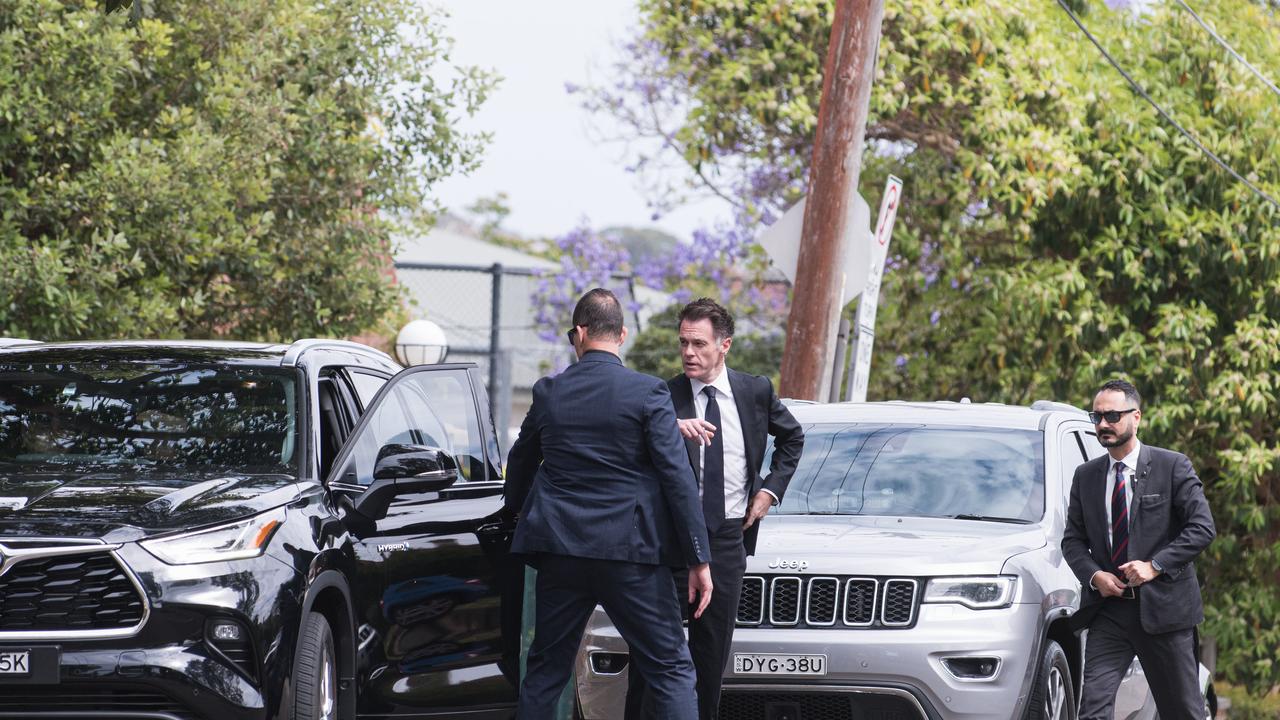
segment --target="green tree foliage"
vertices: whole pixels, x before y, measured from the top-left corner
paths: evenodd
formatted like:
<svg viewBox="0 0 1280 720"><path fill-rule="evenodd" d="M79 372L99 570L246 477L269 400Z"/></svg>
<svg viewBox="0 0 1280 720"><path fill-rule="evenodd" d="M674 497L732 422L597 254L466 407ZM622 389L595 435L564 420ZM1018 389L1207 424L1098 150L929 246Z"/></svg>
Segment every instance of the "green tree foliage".
<svg viewBox="0 0 1280 720"><path fill-rule="evenodd" d="M484 138L462 134L453 127L460 114L474 112L493 81L482 72L451 66L437 18L409 0L371 0L355 3L326 0L181 0L100 5L88 0L8 0L0 4L0 268L0 334L56 339L122 336L272 338L354 334L373 327L400 304L390 276L391 220L418 211L435 181L473 165Z"/></svg>
<svg viewBox="0 0 1280 720"><path fill-rule="evenodd" d="M1280 213L1216 167L1133 93L1055 4L994 0L888 0L872 100L862 192L875 208L887 171L907 180L880 311L871 396L883 398L959 398L1022 403L1049 397L1087 406L1098 383L1113 376L1130 376L1147 396L1145 440L1188 452L1205 480L1220 532L1202 569L1208 604L1207 631L1219 639L1219 672L1258 691L1280 681L1280 349ZM694 184L735 195L741 204L781 208L801 191L811 152L832 3L828 0L642 0L642 31L621 86L595 92L594 105L630 124L634 135L656 141L642 168L664 153L682 158ZM1141 13L1074 1L1088 24L1150 93L1237 170L1280 197L1280 100L1221 49L1175 3L1144 3ZM1196 9L1271 79L1280 77L1280 21L1265 3L1223 0Z"/></svg>

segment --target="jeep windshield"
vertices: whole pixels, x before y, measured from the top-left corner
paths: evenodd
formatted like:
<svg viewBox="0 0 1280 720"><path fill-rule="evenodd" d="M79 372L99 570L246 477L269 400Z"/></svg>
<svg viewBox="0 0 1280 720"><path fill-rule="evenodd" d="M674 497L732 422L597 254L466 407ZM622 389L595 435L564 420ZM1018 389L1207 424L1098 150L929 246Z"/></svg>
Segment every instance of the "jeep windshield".
<svg viewBox="0 0 1280 720"><path fill-rule="evenodd" d="M292 371L260 367L196 365L188 362L0 363L0 464L19 471L56 471L72 466L182 469L203 474L209 472L298 474L297 379Z"/></svg>
<svg viewBox="0 0 1280 720"><path fill-rule="evenodd" d="M1043 446L1042 434L1034 430L940 426L865 424L819 424L806 429L805 447L794 477L777 512L784 514L824 514L927 517L943 517L967 520L1025 523L1039 521L1045 509Z"/></svg>

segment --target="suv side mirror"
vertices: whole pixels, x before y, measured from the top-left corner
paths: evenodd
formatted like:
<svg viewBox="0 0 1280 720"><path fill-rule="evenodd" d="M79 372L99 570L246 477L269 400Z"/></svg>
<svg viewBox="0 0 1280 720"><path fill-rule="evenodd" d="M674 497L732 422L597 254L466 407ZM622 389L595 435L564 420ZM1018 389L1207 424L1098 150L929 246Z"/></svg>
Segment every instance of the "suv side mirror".
<svg viewBox="0 0 1280 720"><path fill-rule="evenodd" d="M373 521L384 517L390 504L396 497L407 494L438 491L448 488L458 480L458 470L456 462L452 455L440 449L408 444L388 444L380 449L375 462L373 483L356 498L352 510L365 519Z"/></svg>

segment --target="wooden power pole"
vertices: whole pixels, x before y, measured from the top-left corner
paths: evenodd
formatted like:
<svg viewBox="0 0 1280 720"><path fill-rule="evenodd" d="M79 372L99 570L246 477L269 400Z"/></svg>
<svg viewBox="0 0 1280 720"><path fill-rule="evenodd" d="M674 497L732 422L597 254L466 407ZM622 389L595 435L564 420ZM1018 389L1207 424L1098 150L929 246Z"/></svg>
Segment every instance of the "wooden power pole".
<svg viewBox="0 0 1280 720"><path fill-rule="evenodd" d="M843 273L848 207L858 187L867 114L883 13L883 0L836 0L831 36L824 68L824 82L802 231L780 380L780 394L797 399L823 400L822 390L832 375L835 327L842 306ZM850 282L864 283L865 278L848 278Z"/></svg>

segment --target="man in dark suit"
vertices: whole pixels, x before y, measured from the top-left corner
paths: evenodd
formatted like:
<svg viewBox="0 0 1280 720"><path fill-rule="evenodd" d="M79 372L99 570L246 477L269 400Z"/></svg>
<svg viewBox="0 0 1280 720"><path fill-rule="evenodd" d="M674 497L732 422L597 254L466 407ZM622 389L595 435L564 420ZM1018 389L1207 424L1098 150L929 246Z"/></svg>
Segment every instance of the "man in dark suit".
<svg viewBox="0 0 1280 720"><path fill-rule="evenodd" d="M689 645L697 675L698 713L700 720L712 720L718 716L721 684L732 639L747 556L754 553L761 518L781 500L800 457L804 441L802 427L776 397L769 379L732 370L725 365L734 332L734 320L724 307L706 297L688 304L679 314L679 339L684 373L668 381L688 455L701 487L702 509L711 541L711 572L716 591L705 613L689 621ZM627 718L662 717L646 710L646 680L633 673L629 677ZM769 435L775 440L769 476L759 475Z"/></svg>
<svg viewBox="0 0 1280 720"><path fill-rule="evenodd" d="M1074 475L1062 548L1064 556L1083 586L1081 606L1073 621L1077 628L1088 627L1079 720L1111 720L1118 686L1135 655L1140 659L1162 720L1203 720L1205 705L1199 688L1195 628L1203 619L1203 606L1193 560L1210 544L1216 532L1202 485L1186 455L1140 443L1136 433L1141 420L1140 397L1133 385L1120 379L1104 384L1095 397L1090 417L1108 454L1080 465Z"/></svg>
<svg viewBox="0 0 1280 720"><path fill-rule="evenodd" d="M681 591L700 617L712 595L707 535L698 500L698 489L680 439L668 389L661 380L626 369L617 354L626 336L621 306L611 291L596 288L582 297L575 308L569 336L579 361L555 378L543 378L534 385L532 404L509 455L504 504L520 514L511 551L528 555L537 569L535 630L516 715L524 720L548 719L569 678L586 622L597 604L602 605L632 650L632 669L647 678L663 718L693 719L695 706L694 673L681 625ZM674 588L671 566L689 567L686 588Z"/></svg>

